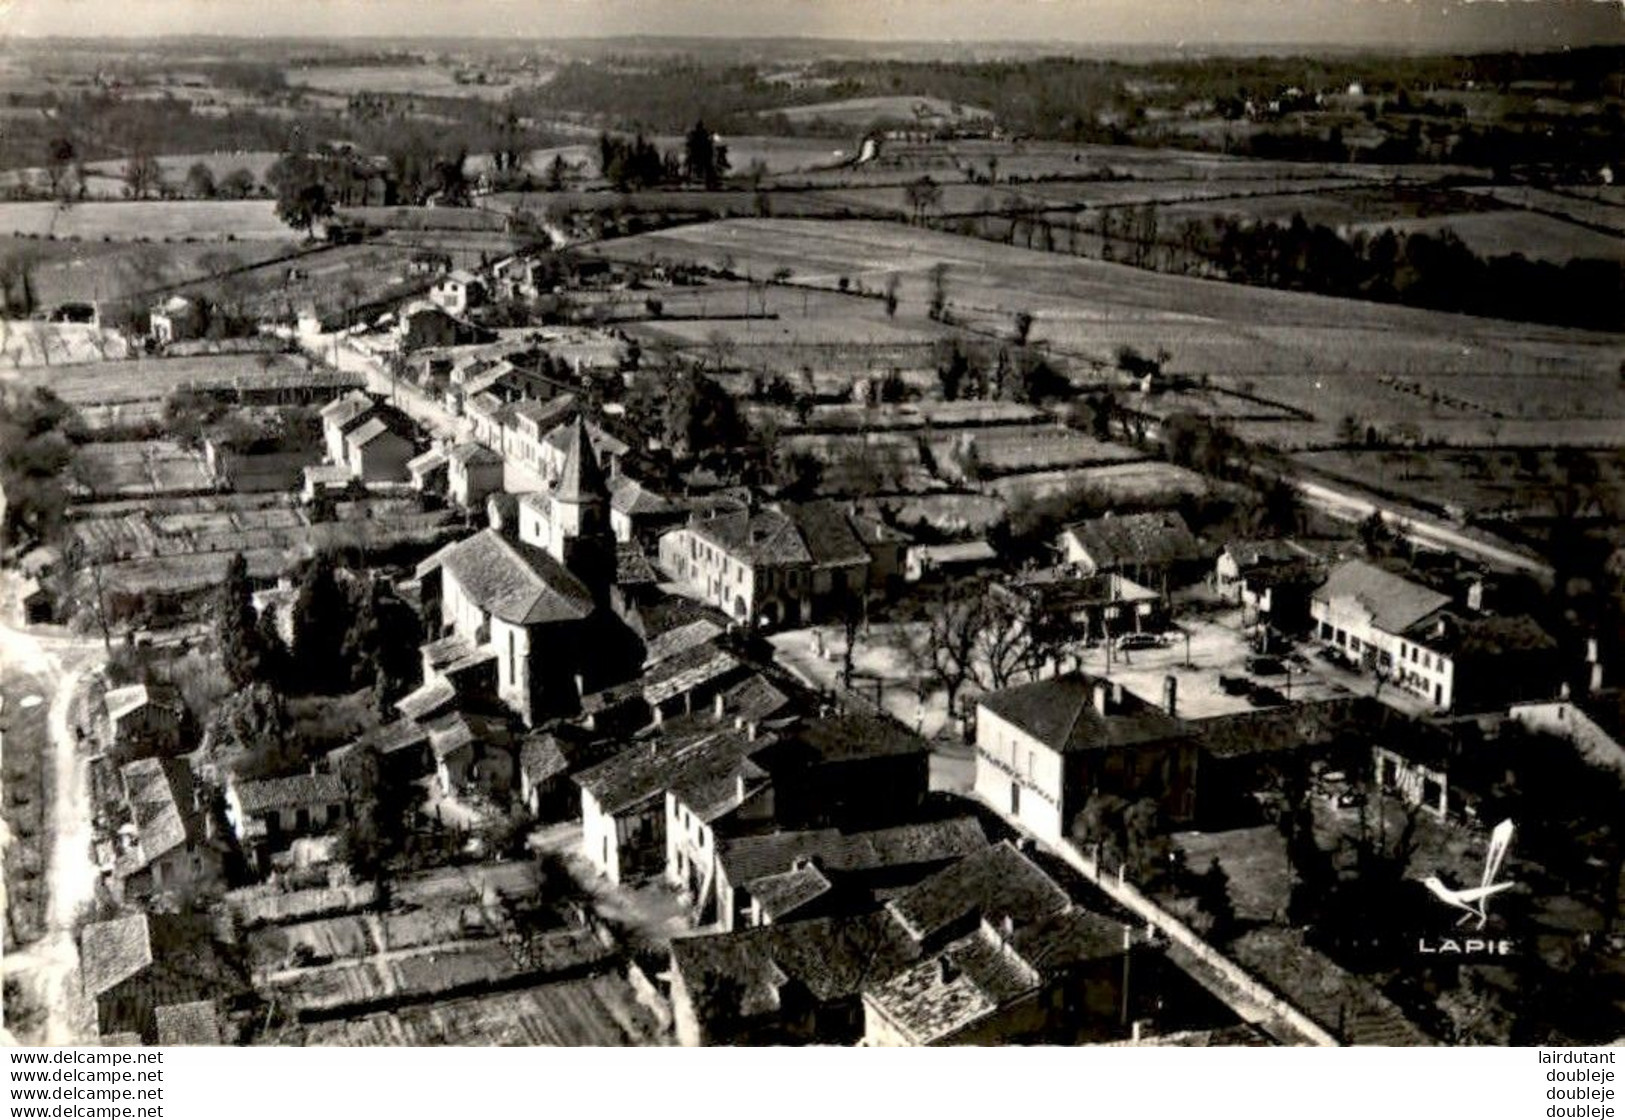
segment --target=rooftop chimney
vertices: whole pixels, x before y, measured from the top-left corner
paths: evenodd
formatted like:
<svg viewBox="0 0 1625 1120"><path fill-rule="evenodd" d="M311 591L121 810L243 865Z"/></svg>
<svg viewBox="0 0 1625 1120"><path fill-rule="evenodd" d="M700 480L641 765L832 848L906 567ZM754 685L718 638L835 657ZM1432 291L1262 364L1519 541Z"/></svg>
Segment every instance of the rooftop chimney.
<svg viewBox="0 0 1625 1120"><path fill-rule="evenodd" d="M1109 707L1110 685L1104 681L1096 681L1093 688L1093 701L1095 709L1099 715L1104 716L1109 715Z"/></svg>
<svg viewBox="0 0 1625 1120"><path fill-rule="evenodd" d="M724 696L719 693L714 699L713 709L714 713L714 719L720 721L724 719L725 715L725 703Z"/></svg>
<svg viewBox="0 0 1625 1120"><path fill-rule="evenodd" d="M1170 674L1165 676L1163 692L1164 706L1167 715L1172 717L1177 715L1177 692L1178 686L1176 677Z"/></svg>
<svg viewBox="0 0 1625 1120"><path fill-rule="evenodd" d="M960 975L960 969L946 953L938 959L938 980L943 985L948 985L957 980Z"/></svg>
<svg viewBox="0 0 1625 1120"><path fill-rule="evenodd" d="M754 719L747 722L746 728L747 740L753 743L758 740L759 732L759 723Z"/></svg>

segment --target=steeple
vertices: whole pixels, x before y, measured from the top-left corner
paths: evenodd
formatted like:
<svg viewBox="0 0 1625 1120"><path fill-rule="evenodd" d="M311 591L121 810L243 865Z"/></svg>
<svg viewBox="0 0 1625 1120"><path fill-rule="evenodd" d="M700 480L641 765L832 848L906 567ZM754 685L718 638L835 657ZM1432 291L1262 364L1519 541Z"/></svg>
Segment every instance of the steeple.
<svg viewBox="0 0 1625 1120"><path fill-rule="evenodd" d="M578 412L566 436L565 461L553 495L555 501L577 504L602 503L609 501L609 490L587 431L584 418Z"/></svg>

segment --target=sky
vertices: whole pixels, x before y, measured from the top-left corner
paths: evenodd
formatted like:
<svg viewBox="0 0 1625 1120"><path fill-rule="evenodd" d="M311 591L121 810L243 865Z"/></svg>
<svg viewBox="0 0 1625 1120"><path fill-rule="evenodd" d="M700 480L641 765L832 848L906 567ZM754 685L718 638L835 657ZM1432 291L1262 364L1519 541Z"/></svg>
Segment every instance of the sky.
<svg viewBox="0 0 1625 1120"><path fill-rule="evenodd" d="M889 41L1039 42L1067 44L1208 46L1305 44L1418 48L1562 47L1625 42L1625 0L274 0L0 0L0 35L145 36L172 34L320 37L484 36L550 39L630 35L752 37L788 36Z"/></svg>

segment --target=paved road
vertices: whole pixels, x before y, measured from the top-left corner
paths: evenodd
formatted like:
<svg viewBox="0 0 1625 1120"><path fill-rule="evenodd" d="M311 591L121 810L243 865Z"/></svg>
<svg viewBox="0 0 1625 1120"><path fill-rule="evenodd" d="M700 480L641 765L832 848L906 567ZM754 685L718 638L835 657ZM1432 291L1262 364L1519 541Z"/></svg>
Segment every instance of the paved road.
<svg viewBox="0 0 1625 1120"><path fill-rule="evenodd" d="M1555 574L1552 566L1509 545L1486 538L1487 534L1472 534L1413 508L1319 481L1283 474L1308 504L1341 521L1359 523L1378 510L1387 526L1421 546L1449 552L1499 568L1527 573L1548 581Z"/></svg>

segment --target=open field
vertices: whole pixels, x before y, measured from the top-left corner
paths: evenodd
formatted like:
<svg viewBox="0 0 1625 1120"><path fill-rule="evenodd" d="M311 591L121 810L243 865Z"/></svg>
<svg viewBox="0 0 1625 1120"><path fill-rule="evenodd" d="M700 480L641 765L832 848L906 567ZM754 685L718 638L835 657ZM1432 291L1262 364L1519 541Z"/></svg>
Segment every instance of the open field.
<svg viewBox="0 0 1625 1120"><path fill-rule="evenodd" d="M986 121L994 115L986 109L953 103L931 96L875 96L813 103L788 107L772 111L772 115L781 115L794 122L807 123L817 121L861 128L877 121L930 124Z"/></svg>
<svg viewBox="0 0 1625 1120"><path fill-rule="evenodd" d="M1529 258L1561 262L1578 258L1625 260L1625 228L1616 236L1549 215L1527 211L1508 210L1488 213L1457 214L1444 217L1414 218L1366 223L1354 228L1373 236L1388 227L1402 236L1414 233L1438 234L1446 229L1452 232L1477 254L1488 257L1517 253Z"/></svg>
<svg viewBox="0 0 1625 1120"><path fill-rule="evenodd" d="M430 65L399 65L353 66L334 65L292 68L285 71L286 80L291 85L344 95L367 92L423 96L474 98L489 100L502 100L513 87L508 84L459 83L451 69Z"/></svg>
<svg viewBox="0 0 1625 1120"><path fill-rule="evenodd" d="M1063 494L1093 493L1108 503L1139 508L1167 508L1176 505L1183 496L1197 497L1210 493L1214 486L1207 478L1188 469L1157 460L1013 474L994 479L986 488L1009 502L1035 501Z"/></svg>
<svg viewBox="0 0 1625 1120"><path fill-rule="evenodd" d="M0 236L13 234L119 240L289 240L291 230L275 216L275 203L269 200L209 201L152 201L86 202L64 207L52 202L0 202Z"/></svg>
<svg viewBox="0 0 1625 1120"><path fill-rule="evenodd" d="M31 262L29 277L38 307L49 308L71 301L112 301L144 295L206 279L221 272L286 258L300 251L294 238L239 242L228 246L210 242L157 244L91 240L45 240L11 237L0 239L0 255Z"/></svg>
<svg viewBox="0 0 1625 1120"><path fill-rule="evenodd" d="M1372 487L1414 502L1452 508L1470 516L1551 517L1586 511L1594 501L1598 510L1615 519L1625 515L1625 451L1585 453L1572 469L1577 478L1595 473L1595 479L1574 487L1570 481L1571 468L1550 451L1532 447L1516 448L1421 452L1400 449L1361 451L1347 450L1300 453L1293 460L1332 477Z"/></svg>
<svg viewBox="0 0 1625 1120"><path fill-rule="evenodd" d="M929 325L924 315L933 269L942 264L948 311L958 323L1005 335L1017 310L1035 315L1031 337L1059 356L1109 371L1121 345L1169 353L1168 370L1202 376L1308 412L1315 418L1294 432L1270 426L1282 439L1328 438L1343 415L1370 416L1377 377L1386 375L1427 386L1446 383L1461 400L1500 400L1510 394L1544 408L1554 441L1570 438L1564 420L1617 414L1625 405L1618 383L1621 340L1610 334L1500 321L1167 275L883 223L736 220L669 230L600 244L594 251L621 260L691 257L765 275L790 267L795 282L833 287L840 277L878 292L893 273L900 277L898 324ZM1392 393L1383 417L1429 425L1414 396ZM1481 430L1495 405L1486 404L1461 415ZM1460 439L1461 424L1445 428Z"/></svg>
<svg viewBox="0 0 1625 1120"><path fill-rule="evenodd" d="M125 360L129 355L129 344L121 333L107 328L99 329L83 324L57 323L0 319L0 370L11 371L26 370L39 371L67 363L86 363L107 360Z"/></svg>
<svg viewBox="0 0 1625 1120"><path fill-rule="evenodd" d="M127 402L160 402L178 387L199 384L230 384L238 380L305 370L306 366L301 359L287 355L223 354L200 357L159 358L142 357L131 360L56 366L34 370L29 374L28 381L49 389L69 404L99 406Z"/></svg>

